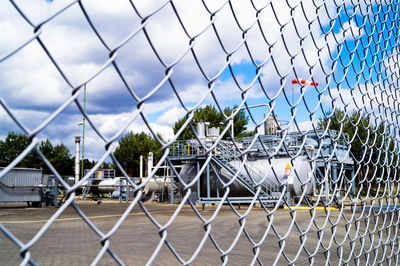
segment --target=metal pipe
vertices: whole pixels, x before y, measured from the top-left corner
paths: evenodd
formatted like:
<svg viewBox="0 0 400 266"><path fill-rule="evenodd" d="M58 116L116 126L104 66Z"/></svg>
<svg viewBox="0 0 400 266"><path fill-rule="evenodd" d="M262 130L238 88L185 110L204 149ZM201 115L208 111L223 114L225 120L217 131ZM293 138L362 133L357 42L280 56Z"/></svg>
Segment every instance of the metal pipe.
<svg viewBox="0 0 400 266"><path fill-rule="evenodd" d="M75 184L79 182L80 170L80 164L79 166L80 160L80 138L81 137L77 136L75 138Z"/></svg>
<svg viewBox="0 0 400 266"><path fill-rule="evenodd" d="M141 183L143 179L143 155L140 155L140 169L139 171L141 172L139 174L140 180Z"/></svg>
<svg viewBox="0 0 400 266"><path fill-rule="evenodd" d="M149 152L148 159L148 176L150 177L151 172L153 168L153 153L151 152Z"/></svg>

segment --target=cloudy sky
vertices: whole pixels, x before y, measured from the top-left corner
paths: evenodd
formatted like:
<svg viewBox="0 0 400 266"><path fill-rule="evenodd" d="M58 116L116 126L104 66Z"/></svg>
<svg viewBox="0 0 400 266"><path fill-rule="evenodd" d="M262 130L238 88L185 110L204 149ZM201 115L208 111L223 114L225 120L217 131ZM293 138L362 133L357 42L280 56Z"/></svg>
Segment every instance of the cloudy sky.
<svg viewBox="0 0 400 266"><path fill-rule="evenodd" d="M86 111L97 130L107 139L126 127L126 131L149 132L149 128L138 113L138 103L150 127L166 139L173 139L172 126L193 107L217 103L222 108L244 103L248 105L263 104L271 105L278 119L289 121L293 115L303 129L310 129L312 123L322 116L322 107L329 110L336 106L341 108L373 110L382 106L389 109L397 103L397 96L393 88L394 81L398 76L397 40L395 34L390 34L390 18L380 25L374 20L363 21L363 15L369 10L363 5L352 6L351 1L344 1L338 6L332 1L323 5L323 1L255 1L230 1L190 1L178 0L171 3L163 1L132 1L134 6L127 0L112 1L84 0L81 5L73 1L36 1L15 1L17 8L7 1L0 2L0 97L20 122L30 130L34 130L70 98L73 90L80 87L79 102L83 105L83 90L80 86L88 80L86 87ZM73 101L38 134L39 138L48 138L54 143L64 143L73 151L74 136L81 133L82 115ZM104 150L104 143L91 126L87 124L85 143L86 156L97 160ZM0 106L0 139L12 131L22 131ZM266 108L251 109L255 122L250 122L248 128L253 130L270 110ZM300 78L311 79L319 83L319 87L292 85L291 81L296 75ZM290 106L293 102L299 104L292 110ZM370 67L374 62L382 67ZM388 12L394 7L384 7ZM18 52L8 56L19 47ZM371 43L369 35L375 38Z"/></svg>

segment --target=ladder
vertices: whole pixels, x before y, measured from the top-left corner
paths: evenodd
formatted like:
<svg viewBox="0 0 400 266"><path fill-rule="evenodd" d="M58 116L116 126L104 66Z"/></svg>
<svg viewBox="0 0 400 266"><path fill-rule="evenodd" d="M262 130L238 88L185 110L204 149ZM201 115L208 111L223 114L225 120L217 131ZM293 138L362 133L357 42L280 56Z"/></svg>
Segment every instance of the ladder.
<svg viewBox="0 0 400 266"><path fill-rule="evenodd" d="M80 199L84 200L86 199L88 194L89 194L92 183L92 180L90 179L89 178L85 186L82 191L82 198Z"/></svg>

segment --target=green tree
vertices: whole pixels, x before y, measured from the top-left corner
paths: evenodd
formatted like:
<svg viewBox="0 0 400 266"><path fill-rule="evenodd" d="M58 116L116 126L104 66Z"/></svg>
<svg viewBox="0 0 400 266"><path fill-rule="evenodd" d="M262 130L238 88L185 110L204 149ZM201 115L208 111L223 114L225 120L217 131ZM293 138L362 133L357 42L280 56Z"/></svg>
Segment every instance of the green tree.
<svg viewBox="0 0 400 266"><path fill-rule="evenodd" d="M372 132L376 132L377 128L371 124L369 118L365 115L354 111L347 116L343 110L338 109L333 113L328 114L328 118L321 118L318 122L318 129L328 129L332 130L341 131L348 134L349 140L353 140L351 143L351 147L350 151L354 157L359 160L363 155L368 146L367 144L371 145L373 140L373 136Z"/></svg>
<svg viewBox="0 0 400 266"><path fill-rule="evenodd" d="M4 139L6 140L0 140L0 166L5 167L13 161L19 154L23 152L25 148L29 145L29 142L27 136L23 134L19 134L12 132L10 132L6 138Z"/></svg>
<svg viewBox="0 0 400 266"><path fill-rule="evenodd" d="M74 162L69 150L64 144L59 144L54 147L48 139L39 143L39 149L61 175L72 175L74 171L73 166ZM27 136L24 134L18 134L11 131L4 140L0 140L0 166L5 167L9 164L30 145ZM42 169L47 174L51 174L51 172L37 154L33 150L16 166L18 167Z"/></svg>
<svg viewBox="0 0 400 266"><path fill-rule="evenodd" d="M335 112L328 115L328 118L321 118L318 123L318 129L327 129L341 131L348 134L350 143L350 149L351 155L355 160L354 169L361 167L359 176L355 178L360 186L362 180L368 180L368 182L363 182L363 193L369 193L368 188L372 185L372 191L376 190L377 184L376 182L378 178L390 178L388 173L396 173L395 167L388 162L391 161L396 162L398 158L398 151L396 150L394 137L385 126L384 121L376 120L372 121L372 117L355 111L347 115L341 110L336 110Z"/></svg>
<svg viewBox="0 0 400 266"><path fill-rule="evenodd" d="M207 106L198 109L194 111L193 120L192 118L191 123L195 130L196 123L201 122L209 122L211 127L216 127L220 129L221 133L226 126L224 115L217 111L215 107L211 105L205 105ZM254 133L246 131L247 127L246 126L249 119L246 115L244 110L240 110L234 118L234 133L235 137L241 137L249 135L254 135ZM178 138L182 140L187 139L194 139L194 134L189 125L188 125L181 134ZM173 128L174 134L176 134L184 124L188 117L183 117L176 122ZM232 113L232 112L238 106L235 106L231 109L230 107L226 107L223 112L228 118ZM226 138L229 136L229 132L223 137Z"/></svg>
<svg viewBox="0 0 400 266"><path fill-rule="evenodd" d="M84 164L84 168L87 169L91 169L96 165L96 161L94 160L90 161L90 160L86 158L83 160ZM81 164L81 159L80 162Z"/></svg>
<svg viewBox="0 0 400 266"><path fill-rule="evenodd" d="M72 175L74 172L74 161L71 154L69 150L63 143L56 145L53 150L52 153L51 157L48 157L50 162L60 175Z"/></svg>
<svg viewBox="0 0 400 266"><path fill-rule="evenodd" d="M153 152L154 162L160 159L162 155L161 144L155 139L149 135L143 132L137 133L129 132L123 137L119 141L119 147L115 150L114 154L116 158L121 165L129 176L139 176L140 159L140 155L143 155L145 159L149 152ZM157 137L162 140L161 136Z"/></svg>
<svg viewBox="0 0 400 266"><path fill-rule="evenodd" d="M245 114L245 110L241 109L238 113L234 118L234 136L237 137L241 138L239 137L251 136L255 134L255 132L251 131L246 131L247 129L246 125L247 126L249 119L249 117ZM224 110L225 116L229 117L232 113L238 106L235 105L232 109L230 107L226 107Z"/></svg>

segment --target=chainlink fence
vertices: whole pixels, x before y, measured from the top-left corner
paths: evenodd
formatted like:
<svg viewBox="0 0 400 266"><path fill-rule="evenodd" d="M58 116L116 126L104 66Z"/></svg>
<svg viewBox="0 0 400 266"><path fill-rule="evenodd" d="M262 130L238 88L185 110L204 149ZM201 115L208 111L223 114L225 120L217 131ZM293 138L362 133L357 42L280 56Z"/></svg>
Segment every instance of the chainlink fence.
<svg viewBox="0 0 400 266"><path fill-rule="evenodd" d="M215 264L240 264L231 258L234 253L251 253L251 264L397 264L399 256L399 205L398 201L399 137L399 1L174 1L147 3L136 1L107 2L73 1L68 3L53 1L8 1L0 4L6 18L0 27L9 33L3 34L0 61L3 83L0 101L4 117L11 121L0 126L4 132L17 128L28 135L30 145L0 172L0 180L32 151L36 152L50 169L65 192L65 201L29 241L22 241L8 229L8 223L0 224L0 231L18 247L23 264L36 264L31 250L52 227L60 216L71 206L97 237L101 247L92 263L97 265L107 253L118 264L136 264L131 261L124 261L110 242L133 210L140 210L159 238L146 262L152 264L163 248L175 256L175 264L203 263L197 260L205 245L211 245L221 258ZM76 124L67 125L68 117L74 115L72 109L85 118L87 135L85 149L89 151L92 144L105 149L92 155L98 163L78 183L69 185L39 150L40 135L56 125L76 129ZM129 204L111 228L101 231L80 206L80 193L104 162L112 162L128 182L130 193ZM147 175L138 183L127 174L127 169L114 156L120 137L137 126L162 144L162 152ZM148 186L161 171L169 173L164 179L167 200L175 204L167 220L158 221L144 202L151 190ZM187 207L201 227L182 227L179 232L182 241L190 242L186 235L193 230L202 237L191 253L183 255L167 234ZM229 209L238 227L228 232L232 238L221 246L215 224ZM223 118L219 125L196 116L196 111L211 105ZM182 123L169 136L158 136L166 119L174 122L183 117ZM48 78L38 79L39 72L18 74L10 69L32 65ZM32 63L30 48L47 59L47 67ZM239 116L248 116L247 135L238 128ZM97 117L111 110L117 123L109 123ZM262 221L255 232L248 221L256 214ZM34 113L35 127L24 117L37 110L47 113ZM61 101L56 89L57 85L68 92ZM142 244L143 239L131 239L130 249ZM46 102L27 106L26 102L45 98ZM202 207L214 209L212 215L205 217ZM238 241L246 241L248 249L238 249ZM35 88L34 95L28 90L24 80ZM83 98L85 87L88 94L87 107ZM41 90L50 83L54 90ZM99 83L105 83L103 89L95 90ZM13 100L13 94L18 94L20 101ZM60 80L57 84L52 79L55 75ZM5 86L14 86L12 93Z"/></svg>

